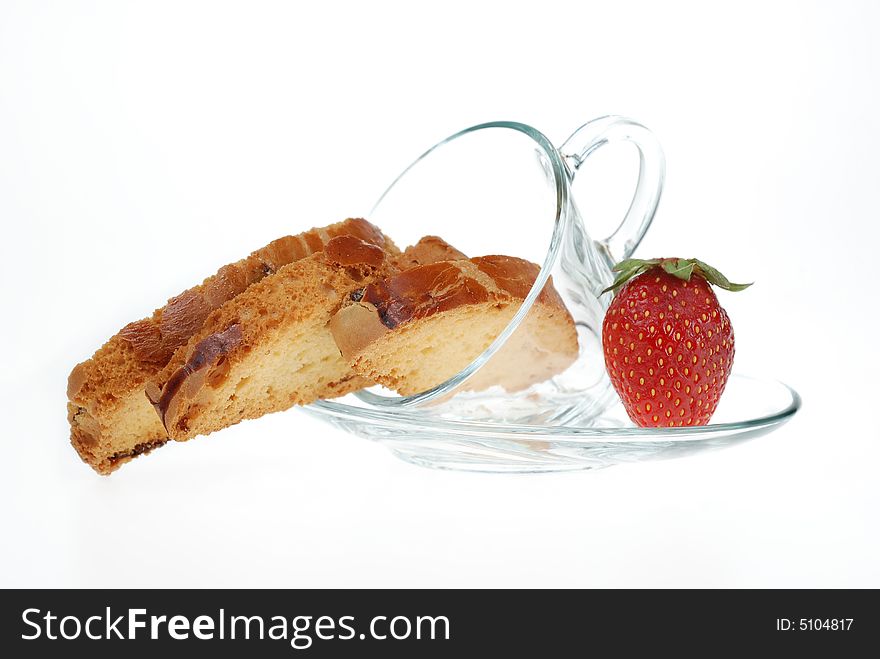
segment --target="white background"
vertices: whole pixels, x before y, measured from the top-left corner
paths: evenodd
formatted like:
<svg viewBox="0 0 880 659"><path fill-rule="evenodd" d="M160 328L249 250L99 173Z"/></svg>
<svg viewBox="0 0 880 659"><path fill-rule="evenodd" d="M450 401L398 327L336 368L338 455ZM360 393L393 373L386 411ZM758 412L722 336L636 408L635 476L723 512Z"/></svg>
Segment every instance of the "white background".
<svg viewBox="0 0 880 659"><path fill-rule="evenodd" d="M0 586L880 586L877 288L880 13L875 2L648 3L620 2L384 3L0 2L0 199L2 291L2 457L0 461ZM175 293L275 237L364 212L389 182L420 151L454 131L485 120L512 119L532 124L558 143L585 120L608 112L628 115L651 127L667 150L668 182L656 221L639 255L699 255L734 278L758 281L746 294L720 294L738 332L737 370L774 376L793 384L805 397L802 412L780 431L733 449L681 460L558 475L496 476L436 472L404 464L380 447L335 430L296 411L274 415L138 459L107 479L92 474L70 448L64 407L67 372L127 321L145 316ZM612 154L597 159L592 171L603 183L581 192L592 222L614 225L633 164Z"/></svg>

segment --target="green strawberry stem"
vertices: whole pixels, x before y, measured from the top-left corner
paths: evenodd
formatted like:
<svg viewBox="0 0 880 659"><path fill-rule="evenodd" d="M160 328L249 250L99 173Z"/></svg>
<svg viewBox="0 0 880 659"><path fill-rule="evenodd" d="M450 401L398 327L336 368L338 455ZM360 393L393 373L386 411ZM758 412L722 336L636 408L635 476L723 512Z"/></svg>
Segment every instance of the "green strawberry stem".
<svg viewBox="0 0 880 659"><path fill-rule="evenodd" d="M627 259L618 263L613 267L613 271L618 273L613 283L601 292L604 293L614 291L631 279L640 275L657 266L661 267L669 274L688 282L695 271L709 283L725 290L736 292L747 288L753 284L738 284L730 282L720 271L697 259L662 258L660 259Z"/></svg>

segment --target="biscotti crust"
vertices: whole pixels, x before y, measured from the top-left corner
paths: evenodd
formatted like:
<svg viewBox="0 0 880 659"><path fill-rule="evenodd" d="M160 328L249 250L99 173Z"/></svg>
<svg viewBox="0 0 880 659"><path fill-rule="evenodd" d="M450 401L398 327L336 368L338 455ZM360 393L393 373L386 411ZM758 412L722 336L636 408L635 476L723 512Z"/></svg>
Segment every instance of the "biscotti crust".
<svg viewBox="0 0 880 659"><path fill-rule="evenodd" d="M300 235L281 237L237 263L225 266L202 283L173 298L150 318L130 323L119 334L130 343L139 360L149 363L166 364L176 350L201 328L209 313L265 277L275 273L279 268L320 251L335 237L349 235L397 255L398 249L375 226L360 218L351 218L323 229L313 229Z"/></svg>
<svg viewBox="0 0 880 659"><path fill-rule="evenodd" d="M438 236L429 235L423 237L415 244L406 248L404 252L393 259L396 269L400 271L404 271L418 266L445 261L467 260L467 256Z"/></svg>
<svg viewBox="0 0 880 659"><path fill-rule="evenodd" d="M253 285L272 276L284 266L322 250L327 243L340 236L351 235L363 242L372 244L391 257L400 257L400 250L373 225L363 219L355 218L323 228L276 240L238 262L223 267L202 283L173 298L150 317L127 325L95 353L92 358L76 366L68 379L68 417L71 428L71 443L84 461L100 473L109 473L125 462L163 445L169 439L164 427L144 393L145 384L162 369L177 350L199 331L211 313Z"/></svg>

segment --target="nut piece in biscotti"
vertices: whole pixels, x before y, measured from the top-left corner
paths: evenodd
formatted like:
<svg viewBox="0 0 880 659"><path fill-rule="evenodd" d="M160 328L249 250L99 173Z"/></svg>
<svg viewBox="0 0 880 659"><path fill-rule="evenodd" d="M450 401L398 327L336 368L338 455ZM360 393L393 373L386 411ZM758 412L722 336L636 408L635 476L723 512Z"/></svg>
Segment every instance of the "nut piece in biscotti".
<svg viewBox="0 0 880 659"><path fill-rule="evenodd" d="M146 392L170 438L182 441L253 418L324 398L333 398L370 385L370 381L355 374L341 356L328 327L329 320L352 291L362 288L376 278L393 272L392 260L380 247L349 235L332 239L323 251L279 269L276 274L254 285L210 315L199 332L175 353L168 365L147 385Z"/></svg>
<svg viewBox="0 0 880 659"><path fill-rule="evenodd" d="M89 359L74 368L68 380L68 416L71 427L71 442L83 460L100 473L110 473L124 462L164 444L169 436L144 393L145 384L161 371L175 352L200 330L209 314L256 283L270 277L281 268L322 250L329 241L337 236L350 235L376 246L391 257L398 258L401 252L377 228L362 219L349 219L326 227L276 240L242 260L222 268L202 283L173 298L150 317L129 324L113 337Z"/></svg>
<svg viewBox="0 0 880 659"><path fill-rule="evenodd" d="M333 336L345 359L359 375L380 383L404 395L412 395L434 387L458 373L483 352L506 327L531 289L539 270L537 265L518 258L503 256L487 256L466 260L437 262L415 267L388 278L374 282L355 292L347 304L334 315L330 325ZM574 321L549 280L526 318L495 356L464 384L464 389L476 391L499 385L509 392L517 391L561 373L576 360L578 353L578 341Z"/></svg>

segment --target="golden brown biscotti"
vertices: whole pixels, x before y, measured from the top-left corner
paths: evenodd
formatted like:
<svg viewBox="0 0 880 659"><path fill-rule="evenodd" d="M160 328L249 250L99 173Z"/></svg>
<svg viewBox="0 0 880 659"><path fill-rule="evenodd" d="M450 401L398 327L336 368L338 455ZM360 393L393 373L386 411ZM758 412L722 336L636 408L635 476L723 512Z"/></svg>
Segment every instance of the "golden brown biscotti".
<svg viewBox="0 0 880 659"><path fill-rule="evenodd" d="M272 276L283 267L321 251L333 238L349 235L375 246L390 257L398 258L401 252L376 227L362 219L350 219L329 226L278 239L242 260L222 268L202 283L173 298L150 317L127 325L96 352L92 358L76 366L68 379L68 416L71 427L71 442L83 460L101 474L110 473L124 463L165 443L168 437L160 420L144 392L145 384L164 368L173 354L201 329L209 314L257 283Z"/></svg>
<svg viewBox="0 0 880 659"><path fill-rule="evenodd" d="M322 252L291 264L245 291L209 316L202 329L174 354L168 365L147 384L146 391L170 438L182 441L230 426L243 420L345 394L373 383L353 372L342 356L329 330L329 320L354 290L399 271L401 264L427 264L461 253L437 237L427 236L401 254L392 254L351 236L341 236L330 241Z"/></svg>
<svg viewBox="0 0 880 659"><path fill-rule="evenodd" d="M455 375L482 353L509 323L534 284L540 266L518 258L503 256L487 256L471 259L439 262L418 266L368 285L358 290L334 316L330 325L334 339L354 372L406 395L425 391ZM578 354L578 341L574 321L549 280L525 320L495 356L463 386L468 390L480 390L497 384L512 392L545 380L563 371L574 362Z"/></svg>
<svg viewBox="0 0 880 659"><path fill-rule="evenodd" d="M323 251L288 265L223 305L208 317L202 329L174 354L168 365L147 384L146 391L171 439L185 440L253 418L317 400L342 395L371 384L353 373L341 356L327 326L332 315L352 291L395 270L392 261L380 247L349 235L331 239Z"/></svg>

